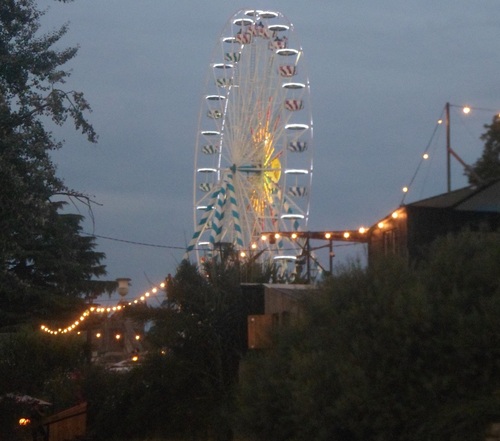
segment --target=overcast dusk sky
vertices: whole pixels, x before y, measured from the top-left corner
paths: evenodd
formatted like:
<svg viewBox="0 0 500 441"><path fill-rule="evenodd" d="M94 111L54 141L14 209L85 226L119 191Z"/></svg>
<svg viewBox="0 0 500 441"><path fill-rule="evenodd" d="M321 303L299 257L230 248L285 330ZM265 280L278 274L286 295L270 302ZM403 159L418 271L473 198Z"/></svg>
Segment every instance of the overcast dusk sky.
<svg viewBox="0 0 500 441"><path fill-rule="evenodd" d="M98 250L107 254L108 279L131 277L131 295L139 294L175 270L193 233L193 161L198 118L207 70L220 32L236 11L247 8L279 11L292 22L305 56L310 81L314 127L314 169L309 230L350 229L371 225L400 205L403 195L401 189L410 182L425 150L431 157L422 165L404 202L410 202L446 191L445 148L444 126L435 129L446 102L453 103L451 115L452 147L469 164L481 155L483 127L500 107L499 0L421 0L339 1L257 0L250 4L231 0L79 0L65 4L49 0L40 0L38 5L49 8L42 22L47 32L69 21L69 31L60 46L80 45L78 56L66 66L73 72L67 86L84 92L94 111L89 117L99 135L99 144L91 145L69 125L55 131L56 137L66 139L65 147L54 155L60 175L69 187L91 195L100 205L93 207L95 222L85 221L85 232L97 234ZM363 253L362 246L337 247L337 261ZM456 189L467 184L459 164L453 163L452 187ZM471 105L473 111L466 117L460 113L459 105ZM138 245L112 239L155 245Z"/></svg>

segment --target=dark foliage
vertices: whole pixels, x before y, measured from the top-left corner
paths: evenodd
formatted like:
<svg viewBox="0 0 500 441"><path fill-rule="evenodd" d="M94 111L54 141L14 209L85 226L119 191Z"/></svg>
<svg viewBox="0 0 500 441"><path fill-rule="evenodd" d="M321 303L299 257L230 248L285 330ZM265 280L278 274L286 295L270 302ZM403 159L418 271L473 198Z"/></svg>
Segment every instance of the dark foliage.
<svg viewBox="0 0 500 441"><path fill-rule="evenodd" d="M478 185L495 179L500 179L500 117L498 114L493 117L492 123L484 126L486 132L482 135L480 139L485 142L483 152L481 156L472 167L473 173L466 173L468 177L469 183Z"/></svg>
<svg viewBox="0 0 500 441"><path fill-rule="evenodd" d="M246 361L240 388L241 419L246 430L263 440L336 440L345 441L378 440L482 440L488 423L500 420L499 401L500 379L500 338L497 328L497 318L500 313L500 238L495 235L465 233L455 237L442 238L435 243L429 254L430 258L418 268L409 269L404 262L393 260L379 262L368 269L354 267L328 281L319 295L309 297L304 304L305 319L299 326L284 331L276 340L276 346L270 352L256 355Z"/></svg>

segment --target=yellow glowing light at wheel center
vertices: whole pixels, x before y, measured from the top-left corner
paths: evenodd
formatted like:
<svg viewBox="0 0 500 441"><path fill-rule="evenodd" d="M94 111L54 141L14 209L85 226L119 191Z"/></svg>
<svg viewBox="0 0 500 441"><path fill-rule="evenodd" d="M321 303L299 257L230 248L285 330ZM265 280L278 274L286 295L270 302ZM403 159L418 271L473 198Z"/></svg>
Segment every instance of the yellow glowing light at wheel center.
<svg viewBox="0 0 500 441"><path fill-rule="evenodd" d="M279 182L281 175L281 163L279 157L275 155L275 151L273 143L273 134L268 130L269 123L266 124L253 132L252 139L254 145L260 154L263 171L258 177L254 177L256 180L254 189L250 197L253 210L260 215L263 215L267 207L273 204L273 195L275 192L275 185Z"/></svg>

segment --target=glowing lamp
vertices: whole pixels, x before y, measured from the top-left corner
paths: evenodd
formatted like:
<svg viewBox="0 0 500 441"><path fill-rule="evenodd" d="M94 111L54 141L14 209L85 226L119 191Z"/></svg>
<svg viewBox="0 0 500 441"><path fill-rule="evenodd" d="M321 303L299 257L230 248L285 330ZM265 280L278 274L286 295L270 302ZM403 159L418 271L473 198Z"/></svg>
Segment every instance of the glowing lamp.
<svg viewBox="0 0 500 441"><path fill-rule="evenodd" d="M118 284L118 292L121 297L125 297L128 293L131 279L129 278L117 278L116 281Z"/></svg>
<svg viewBox="0 0 500 441"><path fill-rule="evenodd" d="M379 228L383 228L384 227L384 223L383 222L379 222L378 225Z"/></svg>
<svg viewBox="0 0 500 441"><path fill-rule="evenodd" d="M325 237L326 239L330 239L331 237L331 233L325 233Z"/></svg>
<svg viewBox="0 0 500 441"><path fill-rule="evenodd" d="M362 234L366 233L367 229L366 231L366 228L362 227L360 227L358 231L359 231L360 234Z"/></svg>
<svg viewBox="0 0 500 441"><path fill-rule="evenodd" d="M466 113L466 115L470 113L471 109L469 106L464 106L462 110L465 115Z"/></svg>
<svg viewBox="0 0 500 441"><path fill-rule="evenodd" d="M348 232L344 232L343 236L346 240L347 239L350 237L350 233Z"/></svg>
<svg viewBox="0 0 500 441"><path fill-rule="evenodd" d="M19 421L19 425L24 426L26 426L30 424L31 422L32 421L28 418L20 418Z"/></svg>

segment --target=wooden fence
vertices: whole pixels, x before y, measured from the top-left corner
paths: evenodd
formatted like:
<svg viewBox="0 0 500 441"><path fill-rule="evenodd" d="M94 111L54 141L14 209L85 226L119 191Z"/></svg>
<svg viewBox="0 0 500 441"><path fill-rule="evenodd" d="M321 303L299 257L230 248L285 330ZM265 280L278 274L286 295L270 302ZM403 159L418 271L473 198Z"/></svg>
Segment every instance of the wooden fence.
<svg viewBox="0 0 500 441"><path fill-rule="evenodd" d="M85 436L87 415L87 403L82 403L78 405L67 409L44 419L44 424L48 433L48 441L71 441Z"/></svg>

